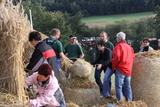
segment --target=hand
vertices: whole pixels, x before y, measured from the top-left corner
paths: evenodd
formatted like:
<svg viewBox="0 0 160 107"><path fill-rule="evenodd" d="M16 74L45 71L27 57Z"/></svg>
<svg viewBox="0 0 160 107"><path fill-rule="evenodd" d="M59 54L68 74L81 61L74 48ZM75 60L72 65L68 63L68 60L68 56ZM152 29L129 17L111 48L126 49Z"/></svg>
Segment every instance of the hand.
<svg viewBox="0 0 160 107"><path fill-rule="evenodd" d="M97 66L97 70L100 70L102 68L102 64L98 64Z"/></svg>
<svg viewBox="0 0 160 107"><path fill-rule="evenodd" d="M27 69L26 69L23 70L27 73L31 71Z"/></svg>

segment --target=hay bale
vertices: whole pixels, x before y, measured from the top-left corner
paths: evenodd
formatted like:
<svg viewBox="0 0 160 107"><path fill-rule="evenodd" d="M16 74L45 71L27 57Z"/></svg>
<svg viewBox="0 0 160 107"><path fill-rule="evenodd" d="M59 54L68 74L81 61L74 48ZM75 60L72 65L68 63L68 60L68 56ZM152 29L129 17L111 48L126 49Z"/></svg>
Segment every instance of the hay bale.
<svg viewBox="0 0 160 107"><path fill-rule="evenodd" d="M160 84L160 73L159 69L160 61L160 52L158 51L149 51L151 52L139 53L141 54L136 54L136 57L134 63L133 69L132 84L134 99L135 100L142 100L146 102L149 107L151 106L154 107L159 107L160 103L160 92L159 94L160 87L159 82Z"/></svg>
<svg viewBox="0 0 160 107"><path fill-rule="evenodd" d="M0 93L0 107L6 107L4 106L13 107L21 107L25 105L23 103L19 101L17 97L13 95L5 93Z"/></svg>
<svg viewBox="0 0 160 107"><path fill-rule="evenodd" d="M66 72L70 72L70 68L72 67L73 63L73 61L66 57L62 59L61 60L61 64L62 70Z"/></svg>
<svg viewBox="0 0 160 107"><path fill-rule="evenodd" d="M63 90L64 95L66 102L71 102L75 103L79 105L88 104L93 104L98 103L96 102L100 100L100 99L99 95L100 97L99 89L97 88L92 88L82 89L84 88L75 89L71 88L73 89L65 87Z"/></svg>
<svg viewBox="0 0 160 107"><path fill-rule="evenodd" d="M76 77L81 78L88 78L90 76L92 69L92 68L91 64L82 59L78 59L78 60L74 62L74 63L71 67L70 69L71 75L73 78L78 78Z"/></svg>
<svg viewBox="0 0 160 107"><path fill-rule="evenodd" d="M27 39L27 36L30 31L30 24L28 20L26 14L25 16L24 11L20 4L16 5L16 6L12 4L12 1L8 1L7 4L3 3L0 7L0 51L0 88L3 88L7 90L7 92L8 92L17 96L20 101L25 101L26 99L25 93L24 90L24 68L22 59L24 48L24 43Z"/></svg>
<svg viewBox="0 0 160 107"><path fill-rule="evenodd" d="M118 102L117 106L120 107L148 107L146 103L142 101L134 101L130 102L122 101L123 102ZM154 105L153 107L155 107Z"/></svg>
<svg viewBox="0 0 160 107"><path fill-rule="evenodd" d="M65 87L73 89L81 88L85 89L92 88L97 88L97 86L95 82L91 82L91 81L87 79L83 79L79 78L75 79L71 78L72 79L67 79L65 83L66 84L63 84Z"/></svg>

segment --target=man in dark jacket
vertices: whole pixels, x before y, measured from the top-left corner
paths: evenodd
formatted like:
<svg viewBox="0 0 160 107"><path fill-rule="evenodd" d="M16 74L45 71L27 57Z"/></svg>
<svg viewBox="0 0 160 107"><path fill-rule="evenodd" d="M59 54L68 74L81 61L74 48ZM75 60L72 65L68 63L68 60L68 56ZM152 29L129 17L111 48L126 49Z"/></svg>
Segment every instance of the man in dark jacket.
<svg viewBox="0 0 160 107"><path fill-rule="evenodd" d="M93 62L93 65L96 65L95 74L95 78L96 82L99 87L100 91L100 94L103 95L103 86L101 80L101 73L104 69L104 73L105 72L107 68L111 66L112 53L111 50L105 47L105 42L102 40L100 40L97 44L98 52L95 62Z"/></svg>
<svg viewBox="0 0 160 107"><path fill-rule="evenodd" d="M35 48L31 58L30 59L29 64L27 66L25 71L28 72L36 72L40 66L41 65L44 63L46 63L50 64L53 70L55 75L57 78L58 80L59 75L57 74L58 68L56 61L56 55L53 49L47 44L45 43L47 42L41 41L41 34L38 32L34 32L36 31L32 32L29 35L29 41Z"/></svg>

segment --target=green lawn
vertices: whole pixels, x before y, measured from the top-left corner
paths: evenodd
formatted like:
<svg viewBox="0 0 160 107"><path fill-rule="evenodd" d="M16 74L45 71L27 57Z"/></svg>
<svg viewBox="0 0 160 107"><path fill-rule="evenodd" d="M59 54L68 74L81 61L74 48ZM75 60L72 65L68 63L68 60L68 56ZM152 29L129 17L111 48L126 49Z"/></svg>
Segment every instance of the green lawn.
<svg viewBox="0 0 160 107"><path fill-rule="evenodd" d="M102 24L111 24L116 22L117 21L125 20L128 21L132 21L146 17L149 17L154 15L154 13L152 12L142 12L144 13L140 13L126 14L114 15L102 16L98 16L86 17L81 20L81 21L87 25L92 25L90 26L94 25L93 26L95 25Z"/></svg>

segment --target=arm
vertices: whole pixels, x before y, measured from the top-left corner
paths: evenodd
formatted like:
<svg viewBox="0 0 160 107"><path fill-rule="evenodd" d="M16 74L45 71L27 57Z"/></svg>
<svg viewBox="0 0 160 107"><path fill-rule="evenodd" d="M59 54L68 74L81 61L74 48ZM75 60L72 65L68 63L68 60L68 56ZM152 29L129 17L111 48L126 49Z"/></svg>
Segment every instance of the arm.
<svg viewBox="0 0 160 107"><path fill-rule="evenodd" d="M111 45L111 50L115 49L114 48L114 46L111 42L110 47Z"/></svg>
<svg viewBox="0 0 160 107"><path fill-rule="evenodd" d="M120 47L115 47L113 51L112 65L112 70L114 71L119 63L120 61L121 52Z"/></svg>
<svg viewBox="0 0 160 107"><path fill-rule="evenodd" d="M112 59L112 51L108 48L106 51L106 56L105 54L106 58L106 62L105 60L104 66L106 66L110 64Z"/></svg>
<svg viewBox="0 0 160 107"><path fill-rule="evenodd" d="M39 107L48 105L52 103L54 106L59 106L59 104L54 96L55 93L58 88L56 87L50 86L45 89L43 94L40 94L39 97L38 95L36 99L30 100L30 102L29 102L32 107Z"/></svg>
<svg viewBox="0 0 160 107"><path fill-rule="evenodd" d="M58 51L59 55L62 59L66 57L64 53L63 52L63 47L61 42L59 40L58 47Z"/></svg>
<svg viewBox="0 0 160 107"><path fill-rule="evenodd" d="M100 56L100 51L96 50L95 55L94 61L92 63L93 65L97 64L98 60L99 62Z"/></svg>
<svg viewBox="0 0 160 107"><path fill-rule="evenodd" d="M63 59L66 57L62 51L60 54L59 52L60 57Z"/></svg>
<svg viewBox="0 0 160 107"><path fill-rule="evenodd" d="M29 88L27 87L33 85L35 77L36 79L37 77L37 73L35 73L30 76L26 78L25 82L25 86L23 87L27 88Z"/></svg>
<svg viewBox="0 0 160 107"><path fill-rule="evenodd" d="M77 45L79 49L80 58L83 58L84 57L84 53L81 46L78 44Z"/></svg>
<svg viewBox="0 0 160 107"><path fill-rule="evenodd" d="M41 52L37 49L35 49L30 59L29 63L26 68L27 70L25 71L29 70L27 71L32 71L33 69L40 60L41 60L42 56Z"/></svg>
<svg viewBox="0 0 160 107"><path fill-rule="evenodd" d="M83 52L80 56L80 58L83 58L84 57L84 53Z"/></svg>

